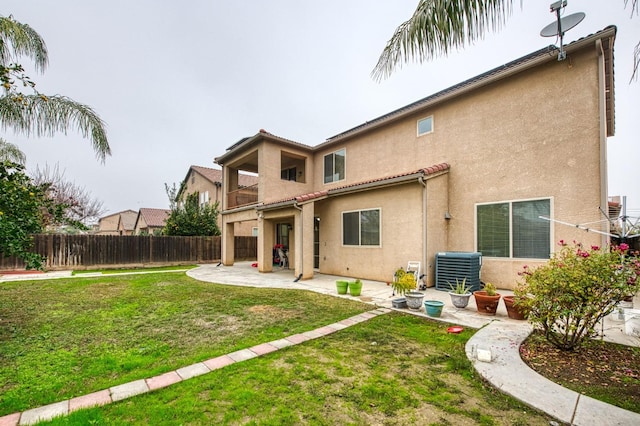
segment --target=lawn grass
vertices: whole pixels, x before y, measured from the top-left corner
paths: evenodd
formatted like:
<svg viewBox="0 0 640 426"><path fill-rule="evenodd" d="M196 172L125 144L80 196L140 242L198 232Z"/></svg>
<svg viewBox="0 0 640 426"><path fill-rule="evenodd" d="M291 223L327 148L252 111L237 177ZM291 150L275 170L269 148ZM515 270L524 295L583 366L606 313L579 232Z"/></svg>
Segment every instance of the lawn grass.
<svg viewBox="0 0 640 426"><path fill-rule="evenodd" d="M90 274L100 273L104 275L113 274L125 273L138 272L152 272L175 271L179 271L191 269L195 268L199 265L174 265L170 266L148 267L133 268L113 269L103 269L81 270L74 270L72 273L73 276L92 273Z"/></svg>
<svg viewBox="0 0 640 426"><path fill-rule="evenodd" d="M474 331L466 331L458 336L446 333L447 325L424 318L398 313L389 313L321 338L223 368L164 389L109 405L80 411L47 423L53 425L118 424L188 425L221 424L278 425L334 425L341 424L364 425L548 425L550 419L510 398L480 381L464 351L464 345Z"/></svg>
<svg viewBox="0 0 640 426"><path fill-rule="evenodd" d="M131 381L156 375L223 354L319 327L371 309L363 303L324 296L313 292L227 286L200 282L178 273L154 274L0 283L0 416L48 404Z"/></svg>
<svg viewBox="0 0 640 426"><path fill-rule="evenodd" d="M248 288L198 282L180 273L153 274L2 283L0 294L0 415L21 411L166 372L227 353L326 325L374 308L366 304L305 291ZM464 345L474 331L453 335L446 332L447 325L412 315L389 313L330 335L226 367L163 389L102 407L74 412L69 416L53 420L50 424L167 424L304 424L539 425L548 424L548 417L526 407L481 381L466 357Z"/></svg>

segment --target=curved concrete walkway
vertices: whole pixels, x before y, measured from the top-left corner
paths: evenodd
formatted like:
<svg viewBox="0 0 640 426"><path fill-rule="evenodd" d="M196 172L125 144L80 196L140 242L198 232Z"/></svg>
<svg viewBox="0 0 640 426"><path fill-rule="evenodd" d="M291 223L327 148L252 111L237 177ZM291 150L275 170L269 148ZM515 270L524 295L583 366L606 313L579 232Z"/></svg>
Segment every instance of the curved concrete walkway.
<svg viewBox="0 0 640 426"><path fill-rule="evenodd" d="M447 292L427 289L425 298L447 302L441 317L432 319L480 329L466 344L466 352L479 374L497 388L523 402L565 423L578 426L601 426L605 425L640 426L640 414L628 411L579 394L562 387L535 373L520 359L519 346L533 330L527 322L511 320L507 317L505 307L501 304L495 317L482 316L476 312L473 297L467 309L456 309L451 305ZM79 409L106 404L165 387L178 382L210 372L230 364L246 360L312 339L318 338L390 311L393 297L391 288L385 283L364 280L362 294L354 299L376 306L370 311L321 328L259 345L188 366L158 376L127 383L68 400L0 417L0 426L28 425L68 414ZM317 274L312 280L294 282L293 270L277 269L271 274L261 274L247 262L241 262L232 267L205 265L187 272L188 276L202 281L243 286L308 290L339 297L354 298L348 295L338 296L335 290L335 281L344 277ZM619 324L606 324L602 328L604 339L622 343L638 345L638 341L623 335ZM69 278L69 273L40 274L36 279ZM423 309L416 311L401 309L415 315L426 316ZM0 281L9 281L5 275Z"/></svg>

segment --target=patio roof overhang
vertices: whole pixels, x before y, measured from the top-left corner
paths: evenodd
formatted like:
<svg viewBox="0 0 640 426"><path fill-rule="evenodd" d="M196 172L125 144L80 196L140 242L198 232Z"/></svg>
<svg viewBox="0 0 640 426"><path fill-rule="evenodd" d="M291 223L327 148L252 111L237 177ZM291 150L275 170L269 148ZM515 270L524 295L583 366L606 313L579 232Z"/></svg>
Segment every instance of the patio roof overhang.
<svg viewBox="0 0 640 426"><path fill-rule="evenodd" d="M310 202L314 202L332 197L397 185L408 183L414 181L419 181L423 182L441 175L448 173L450 166L446 163L441 163L436 165L410 172L347 185L327 190L304 194L270 203L262 204L255 207L256 211L266 211L302 205Z"/></svg>

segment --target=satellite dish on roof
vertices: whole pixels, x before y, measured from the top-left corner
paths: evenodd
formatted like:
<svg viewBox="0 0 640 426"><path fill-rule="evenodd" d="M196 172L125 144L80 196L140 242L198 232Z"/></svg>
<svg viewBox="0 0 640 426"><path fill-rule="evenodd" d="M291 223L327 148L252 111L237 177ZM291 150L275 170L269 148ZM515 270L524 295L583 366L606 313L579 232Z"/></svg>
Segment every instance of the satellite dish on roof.
<svg viewBox="0 0 640 426"><path fill-rule="evenodd" d="M543 37L553 37L558 36L567 31L573 28L579 24L586 16L586 14L582 12L578 12L561 18L560 21L553 22L548 25L541 30L540 35Z"/></svg>
<svg viewBox="0 0 640 426"><path fill-rule="evenodd" d="M558 61L566 59L566 53L563 49L563 39L565 32L575 27L586 17L585 13L581 12L576 13L560 18L560 12L562 8L566 7L568 1L564 0L560 0L550 5L550 11L556 13L556 22L553 22L546 26L541 30L540 35L544 37L560 37L560 44L558 56Z"/></svg>

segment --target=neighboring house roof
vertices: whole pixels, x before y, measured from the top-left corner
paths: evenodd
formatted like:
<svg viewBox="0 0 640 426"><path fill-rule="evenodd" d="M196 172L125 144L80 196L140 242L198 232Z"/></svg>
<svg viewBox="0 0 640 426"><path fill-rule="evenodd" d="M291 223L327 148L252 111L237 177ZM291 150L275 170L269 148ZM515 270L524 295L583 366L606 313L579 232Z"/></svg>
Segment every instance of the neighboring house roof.
<svg viewBox="0 0 640 426"><path fill-rule="evenodd" d="M180 190L178 196L179 199L186 188L188 180L193 170L198 173L213 184L217 186L221 186L223 177L221 169L215 169L201 166L191 165L180 186ZM238 183L240 187L249 187L258 183L258 176L249 175L244 173L238 173Z"/></svg>
<svg viewBox="0 0 640 426"><path fill-rule="evenodd" d="M120 222L122 226L125 231L133 231L135 228L136 219L138 214L132 210L128 210L120 213Z"/></svg>
<svg viewBox="0 0 640 426"><path fill-rule="evenodd" d="M557 59L550 54L559 49L551 45L510 62L424 98L329 138L327 141L317 146L317 148L334 143L381 126L453 97L458 97L470 91L489 84L542 63ZM565 46L567 53L571 52L593 43L597 40L602 40L602 49L607 70L606 90L607 136L614 136L614 117L613 43L617 30L616 26L609 26L602 30L579 39Z"/></svg>
<svg viewBox="0 0 640 426"><path fill-rule="evenodd" d="M166 220L170 214L171 210L164 209L146 208L140 208L136 222L136 228L141 217L148 227L164 227Z"/></svg>
<svg viewBox="0 0 640 426"><path fill-rule="evenodd" d="M273 202L261 204L256 208L259 210L264 210L276 208L292 204L301 204L310 201L314 201L331 196L374 188L382 187L416 180L418 178L430 178L448 172L450 167L448 163L441 163L432 166L413 171L386 177L378 178L338 187L326 190L303 194Z"/></svg>
<svg viewBox="0 0 640 426"><path fill-rule="evenodd" d="M127 210L119 212L113 213L109 215L101 217L99 220L99 231L117 231L119 222L121 220L123 215L127 216L131 215L133 217L134 223L137 216L137 212L130 210ZM116 217L120 219L112 223L107 220ZM109 227L109 228L102 226L104 224L112 224L113 228Z"/></svg>

